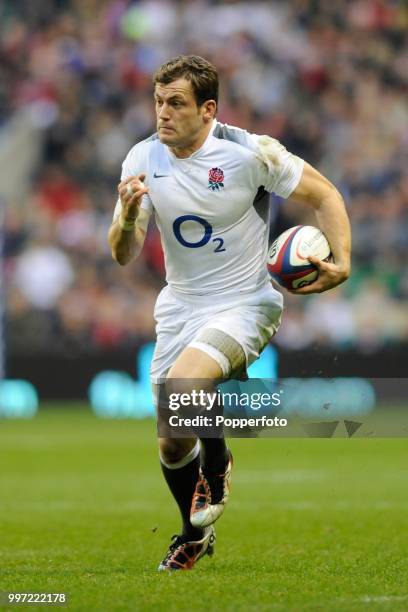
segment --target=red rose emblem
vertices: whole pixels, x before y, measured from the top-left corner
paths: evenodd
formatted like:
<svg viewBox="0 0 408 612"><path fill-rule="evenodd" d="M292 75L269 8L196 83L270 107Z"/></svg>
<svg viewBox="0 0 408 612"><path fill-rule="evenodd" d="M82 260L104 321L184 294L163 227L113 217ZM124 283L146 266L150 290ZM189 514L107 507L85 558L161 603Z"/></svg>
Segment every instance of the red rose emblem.
<svg viewBox="0 0 408 612"><path fill-rule="evenodd" d="M221 168L212 168L209 172L209 181L213 183L223 183L224 179L224 174Z"/></svg>

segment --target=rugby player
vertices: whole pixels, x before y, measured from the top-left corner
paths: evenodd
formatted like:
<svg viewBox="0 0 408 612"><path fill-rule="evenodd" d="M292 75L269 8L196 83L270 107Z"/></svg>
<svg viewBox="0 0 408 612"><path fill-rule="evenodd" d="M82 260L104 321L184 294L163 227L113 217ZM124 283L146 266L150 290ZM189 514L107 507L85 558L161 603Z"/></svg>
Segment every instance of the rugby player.
<svg viewBox="0 0 408 612"><path fill-rule="evenodd" d="M216 68L203 58L196 56L179 56L163 64L153 76L157 132L131 149L124 161L109 238L113 258L122 266L134 260L142 251L150 216L154 213L164 249L167 284L159 295L155 308L157 343L151 367L152 386L162 382L199 379L215 381L241 374L256 359L279 327L283 303L282 295L272 287L266 268L269 225L268 217L270 192L309 205L315 210L318 224L330 243L334 262L325 262L310 258L320 271L316 282L293 293L306 294L331 289L347 279L350 269L350 228L342 197L334 186L313 167L288 151L272 137L255 135L217 121L218 79ZM171 437L159 436L159 449L162 472L182 514L182 531L173 540L158 570L191 569L200 558L213 552L215 537L213 524L222 514L229 495L232 459L224 438Z"/></svg>

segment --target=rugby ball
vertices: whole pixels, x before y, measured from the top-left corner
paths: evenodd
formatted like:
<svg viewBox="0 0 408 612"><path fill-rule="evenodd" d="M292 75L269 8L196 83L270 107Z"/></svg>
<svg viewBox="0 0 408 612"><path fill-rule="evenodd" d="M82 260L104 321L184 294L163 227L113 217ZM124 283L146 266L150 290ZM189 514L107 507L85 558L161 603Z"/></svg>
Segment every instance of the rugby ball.
<svg viewBox="0 0 408 612"><path fill-rule="evenodd" d="M267 268L272 279L282 286L289 289L297 289L312 283L318 277L318 269L307 258L312 255L322 260L328 260L331 256L329 243L323 233L317 227L298 225L283 232L271 245L268 255Z"/></svg>

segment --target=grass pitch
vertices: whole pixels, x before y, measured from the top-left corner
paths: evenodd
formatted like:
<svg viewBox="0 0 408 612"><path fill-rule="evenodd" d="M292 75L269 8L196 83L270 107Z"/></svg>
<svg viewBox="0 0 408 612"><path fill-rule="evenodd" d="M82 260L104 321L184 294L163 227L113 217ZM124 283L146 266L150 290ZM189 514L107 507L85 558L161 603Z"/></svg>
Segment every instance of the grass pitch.
<svg viewBox="0 0 408 612"><path fill-rule="evenodd" d="M218 541L214 558L204 558L193 571L161 575L155 571L179 525L176 508L161 477L157 457L154 422L97 420L85 405L69 410L69 406L42 410L32 421L0 421L0 592L68 593L67 610L100 611L123 610L182 611L186 610L301 611L408 610L408 490L407 481L408 439L231 439L235 462L231 502L217 526ZM41 606L21 606L17 609L33 610Z"/></svg>

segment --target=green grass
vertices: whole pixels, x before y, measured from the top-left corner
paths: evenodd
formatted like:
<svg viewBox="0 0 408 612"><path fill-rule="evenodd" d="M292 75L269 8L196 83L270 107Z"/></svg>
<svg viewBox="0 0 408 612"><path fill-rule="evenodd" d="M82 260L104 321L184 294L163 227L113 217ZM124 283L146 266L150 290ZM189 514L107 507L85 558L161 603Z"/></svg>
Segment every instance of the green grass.
<svg viewBox="0 0 408 612"><path fill-rule="evenodd" d="M44 409L31 421L0 421L0 591L27 592L67 592L69 599L68 610L98 611L125 610L170 611L174 610L311 611L408 610L408 534L407 439L231 439L235 462L231 502L217 526L218 539L215 557L203 559L193 572L160 575L155 570L179 524L176 509L161 477L157 459L154 422L98 420L84 407ZM20 606L16 609L36 609L40 606Z"/></svg>

